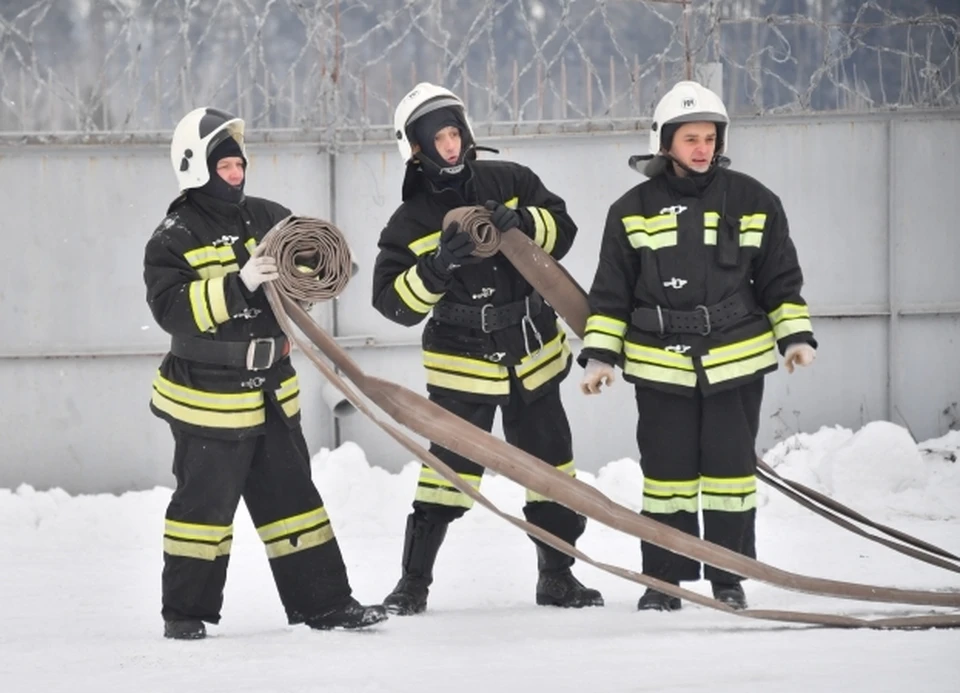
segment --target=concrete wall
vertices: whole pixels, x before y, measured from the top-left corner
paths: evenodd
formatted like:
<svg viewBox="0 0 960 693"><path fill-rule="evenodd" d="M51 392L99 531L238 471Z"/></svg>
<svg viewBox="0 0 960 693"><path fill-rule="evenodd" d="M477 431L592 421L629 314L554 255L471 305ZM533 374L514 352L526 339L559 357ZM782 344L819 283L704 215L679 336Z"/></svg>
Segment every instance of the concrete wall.
<svg viewBox="0 0 960 693"><path fill-rule="evenodd" d="M835 424L856 428L875 418L907 423L920 440L938 435L957 424L960 382L960 238L956 235L960 209L960 111L930 113L774 118L735 122L730 134L734 167L761 179L782 197L806 277L805 295L812 308L821 347L815 367L788 376L783 370L768 378L760 442L764 449L783 436ZM151 378L168 341L146 310L142 277L142 249L176 191L163 138L152 144L0 144L0 202L4 211L4 250L0 262L0 486L62 487L71 492L117 492L171 483L169 430L147 410ZM385 320L370 307L371 273L379 231L399 202L402 166L390 142L348 145L333 155L308 142L262 136L250 144L249 193L276 199L300 214L333 219L348 237L361 270L337 301L313 309L316 319L339 338L364 369L424 393L418 348L420 328L406 329ZM581 231L565 265L584 287L591 285L607 206L641 178L625 165L630 154L644 151L645 132L561 133L542 127L546 134L482 138L508 158L530 165L551 189L563 196ZM613 459L636 456L632 389L620 383L602 397L586 399L576 389L580 369L563 385L580 468L592 470ZM358 442L372 462L396 470L411 457L360 415L334 420L320 395L322 379L302 357L294 355L303 380L304 425L312 451L348 440Z"/></svg>

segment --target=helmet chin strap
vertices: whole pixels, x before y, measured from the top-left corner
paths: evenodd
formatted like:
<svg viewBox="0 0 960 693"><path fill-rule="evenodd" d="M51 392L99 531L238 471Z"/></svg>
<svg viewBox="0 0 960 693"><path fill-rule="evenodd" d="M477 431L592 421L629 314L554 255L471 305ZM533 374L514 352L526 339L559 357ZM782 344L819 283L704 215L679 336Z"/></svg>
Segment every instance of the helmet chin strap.
<svg viewBox="0 0 960 693"><path fill-rule="evenodd" d="M440 166L421 150L417 153L424 155L416 157L422 167L425 165L430 169L433 174L439 178L456 176L463 172L468 154L474 149L474 145L470 144L458 157L458 163L452 166Z"/></svg>

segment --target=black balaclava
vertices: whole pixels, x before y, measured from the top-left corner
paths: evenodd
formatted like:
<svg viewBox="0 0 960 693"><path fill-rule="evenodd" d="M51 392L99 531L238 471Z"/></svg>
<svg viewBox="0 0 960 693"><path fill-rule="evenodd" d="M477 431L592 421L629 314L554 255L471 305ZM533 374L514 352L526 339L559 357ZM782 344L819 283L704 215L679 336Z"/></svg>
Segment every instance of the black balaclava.
<svg viewBox="0 0 960 693"><path fill-rule="evenodd" d="M228 136L211 151L207 159L209 181L197 190L217 199L235 204L241 202L244 196L243 190L246 179L238 186L230 186L217 172L217 164L221 159L229 157L239 157L243 159L244 170L247 166L247 161L236 139L232 136Z"/></svg>
<svg viewBox="0 0 960 693"><path fill-rule="evenodd" d="M464 120L458 109L447 106L426 113L418 118L409 126L408 137L420 147L420 152L415 155L420 162L423 173L434 183L440 186L457 185L468 176L468 170L464 164L474 144ZM446 162L437 151L434 139L438 131L449 126L457 127L460 132L461 138L461 151L458 161L452 165Z"/></svg>

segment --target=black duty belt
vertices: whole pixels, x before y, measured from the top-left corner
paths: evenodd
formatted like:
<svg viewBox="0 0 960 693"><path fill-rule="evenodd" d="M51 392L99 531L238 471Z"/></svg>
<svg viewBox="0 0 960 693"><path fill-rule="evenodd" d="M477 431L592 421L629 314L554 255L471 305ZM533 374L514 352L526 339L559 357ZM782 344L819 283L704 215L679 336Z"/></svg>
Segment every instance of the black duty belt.
<svg viewBox="0 0 960 693"><path fill-rule="evenodd" d="M488 303L482 306L471 306L444 301L433 307L433 318L442 323L479 329L485 333L501 330L521 323L526 318L533 319L541 312L543 301L538 293L534 292L524 300L497 306Z"/></svg>
<svg viewBox="0 0 960 693"><path fill-rule="evenodd" d="M686 311L662 308L658 306L654 308L642 307L635 309L631 316L631 322L637 329L662 335L669 334L690 334L709 335L713 329L718 329L734 323L749 315L757 306L752 296L742 292L711 306L699 305L693 310Z"/></svg>
<svg viewBox="0 0 960 693"><path fill-rule="evenodd" d="M282 335L277 337L257 338L244 342L222 341L193 337L173 337L171 344L171 353L178 357L207 364L220 365L247 369L253 371L266 370L287 356L290 351L289 343L286 337Z"/></svg>

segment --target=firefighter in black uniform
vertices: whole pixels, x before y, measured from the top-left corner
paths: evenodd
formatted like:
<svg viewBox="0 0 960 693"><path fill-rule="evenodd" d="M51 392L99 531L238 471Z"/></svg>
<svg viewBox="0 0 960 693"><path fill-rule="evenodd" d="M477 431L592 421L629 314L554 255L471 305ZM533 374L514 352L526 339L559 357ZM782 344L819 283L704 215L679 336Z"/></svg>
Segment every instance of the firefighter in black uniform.
<svg viewBox="0 0 960 693"><path fill-rule="evenodd" d="M765 373L776 370L778 348L789 372L813 362L816 346L809 311L801 295L802 273L780 198L756 180L728 169L729 127L725 106L717 95L697 83L686 81L675 86L657 105L651 127L650 150L644 172L648 178L613 203L607 215L597 271L589 295L591 313L578 362L586 367L580 388L589 395L614 381L614 365L620 365L625 379L635 385L638 414L637 438L644 477L642 514L694 535L699 535L698 511L702 509L704 539L755 558L756 468L755 448ZM674 584L700 579L700 563L643 541L643 573ZM711 581L714 597L737 609L747 608L741 577L706 565L703 575ZM681 601L649 588L638 602L639 610L679 610Z"/></svg>
<svg viewBox="0 0 960 693"><path fill-rule="evenodd" d="M454 224L441 229L445 212L464 205L484 205L492 211L492 222L498 229L520 228L555 258L562 258L571 246L577 230L561 198L550 192L530 169L510 162L476 161L474 136L460 99L442 87L422 82L403 98L395 112L395 133L406 168L401 204L382 231L373 279L373 305L388 319L407 326L417 325L432 313L421 335L429 399L488 432L492 429L496 410L500 406L505 440L575 477L570 427L559 394L559 383L568 375L573 356L555 313L501 254L485 259L471 255L475 243ZM464 515L473 502L424 464L406 526L401 580L383 602L389 611L405 616L425 610L436 557L450 522ZM537 604L570 607L602 605L601 593L583 586L570 572L574 560L536 540L538 558ZM528 520L573 544L584 531L585 517L528 490L524 512ZM434 444L430 450L476 488L484 472L481 466Z"/></svg>
<svg viewBox="0 0 960 693"><path fill-rule="evenodd" d="M300 425L299 388L286 339L272 313L260 285L277 277L276 261L269 257L250 258L259 239L291 212L278 203L243 195L247 161L243 141L244 121L216 109L202 107L187 114L175 128L170 154L181 192L145 247L144 272L148 304L159 326L171 335L172 343L153 382L152 411L170 424L175 442L173 469L177 484L165 515L162 608L166 638L199 639L206 635L205 623L219 622L233 531L232 520L242 496L264 544L278 591L290 624L303 623L316 629L366 627L387 618L383 606L362 606L353 598L341 553L320 495L311 480L310 459Z"/></svg>

